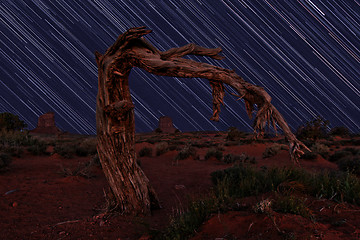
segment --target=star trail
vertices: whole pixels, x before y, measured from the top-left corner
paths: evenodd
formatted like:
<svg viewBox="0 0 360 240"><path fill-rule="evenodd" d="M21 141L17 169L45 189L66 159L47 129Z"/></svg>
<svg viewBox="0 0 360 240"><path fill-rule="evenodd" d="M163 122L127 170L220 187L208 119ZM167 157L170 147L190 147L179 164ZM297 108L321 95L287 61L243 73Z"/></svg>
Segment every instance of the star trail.
<svg viewBox="0 0 360 240"><path fill-rule="evenodd" d="M296 0L292 1L254 0L143 0L85 0L81 1L59 0L0 0L0 60L0 112L10 112L20 116L28 125L29 129L35 128L38 116L50 111L55 111L57 125L64 131L85 134L96 134L95 114L97 87L97 68L94 55L96 50L102 53L113 44L118 35L132 27L145 26L154 31L145 37L161 51L191 43L210 48L222 47L224 60L219 61L203 57L188 56L195 60L234 70L247 81L263 87L272 96L274 105L283 115L293 130L318 115L330 121L331 126L345 126L354 132L360 132L360 2L356 0ZM232 125L248 132L252 124L246 114L243 102L228 94L225 98L225 104L220 115L220 122L209 121L212 114L211 89L206 79L185 79L154 76L140 69L133 69L130 78L130 87L135 106L136 128L138 132L153 131L157 126L158 118L164 115L171 116L176 127L183 131L210 130L225 130Z"/></svg>

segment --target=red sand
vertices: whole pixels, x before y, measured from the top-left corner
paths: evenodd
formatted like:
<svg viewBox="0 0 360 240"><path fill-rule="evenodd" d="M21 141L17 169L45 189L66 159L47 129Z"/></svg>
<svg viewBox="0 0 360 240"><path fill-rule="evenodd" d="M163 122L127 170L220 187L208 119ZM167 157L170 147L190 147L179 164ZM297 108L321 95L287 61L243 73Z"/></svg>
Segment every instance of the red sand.
<svg viewBox="0 0 360 240"><path fill-rule="evenodd" d="M60 172L60 165L76 167L79 162L89 161L90 158L80 158L64 159L56 154L51 156L32 156L26 153L23 157L14 159L9 171L0 174L0 239L139 239L142 235L144 240L152 229L161 230L169 223L169 216L185 210L188 199L205 194L211 186L210 173L216 170L226 168L230 166L213 159L202 161L192 159L180 160L177 165L172 165L176 150L157 157L140 157L141 166L158 194L163 208L155 211L151 217L142 218L138 217L112 216L104 218L100 210L105 200L103 190L109 187L100 167L93 166L92 171L93 177L89 179L77 176L64 177ZM357 218L360 208L344 204L337 205L333 202L313 199L313 203L322 218L320 224L296 215L274 213L275 221L279 228L286 232L284 236L278 233L272 220L264 214L255 214L249 206L257 202L253 200L248 203L249 208L242 211L233 211L223 214L215 215L203 225L193 239L231 239L235 236L239 239L283 239L286 234L291 232L295 234L298 239L359 239L360 218ZM224 153L245 153L256 158L257 166L288 166L292 164L287 152L283 151L274 157L263 159L262 154L267 145L262 144L250 144L250 145L226 147ZM304 168L321 169L325 168L336 169L335 165L319 157L316 161L302 161ZM155 146L148 143L136 144L136 151L145 146ZM204 155L207 149L198 149L199 155ZM339 226L334 227L333 221L339 221Z"/></svg>

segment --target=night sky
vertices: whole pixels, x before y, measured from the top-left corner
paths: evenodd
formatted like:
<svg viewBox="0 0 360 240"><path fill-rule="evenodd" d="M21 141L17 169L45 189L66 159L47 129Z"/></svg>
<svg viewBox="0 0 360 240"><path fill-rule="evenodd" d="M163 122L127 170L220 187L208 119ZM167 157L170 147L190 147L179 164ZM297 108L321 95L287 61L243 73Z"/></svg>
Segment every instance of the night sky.
<svg viewBox="0 0 360 240"><path fill-rule="evenodd" d="M74 133L95 134L96 128L95 114L97 87L97 69L94 52L104 53L120 34L132 27L145 26L154 31L145 37L160 50L181 46L192 42L208 48L222 47L226 59L219 61L204 57L194 57L190 58L234 70L247 81L263 87L273 98L273 104L283 115L293 130L318 115L330 121L331 126L345 126L354 132L360 132L360 0L300 0L286 1L264 0L140 0L80 0L0 0L1 35L0 44L0 112L10 112L20 116L28 125L29 129L35 128L38 116L50 111L55 111L57 124L60 129ZM166 115L172 118L175 126L182 131L209 130L227 130L231 125L247 131L251 130L252 122L247 117L243 102L227 94L220 116L220 122L213 122L208 119L212 116L212 104L211 89L206 79L186 79L154 76L140 69L133 69L130 78L130 86L135 107L136 121L136 131L141 132L153 131L157 126L159 117Z"/></svg>

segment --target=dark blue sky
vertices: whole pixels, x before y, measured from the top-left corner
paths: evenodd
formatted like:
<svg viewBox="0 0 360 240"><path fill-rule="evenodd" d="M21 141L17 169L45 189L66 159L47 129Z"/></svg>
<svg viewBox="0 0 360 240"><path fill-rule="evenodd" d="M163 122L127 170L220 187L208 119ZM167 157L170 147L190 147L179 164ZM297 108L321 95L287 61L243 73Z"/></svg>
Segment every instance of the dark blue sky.
<svg viewBox="0 0 360 240"><path fill-rule="evenodd" d="M255 1L214 0L160 1L151 0L133 1L85 0L81 1L63 0L34 0L30 1L16 0L0 0L1 35L0 50L0 112L11 112L20 116L32 130L36 125L38 116L49 111L55 111L57 124L62 130L78 133L94 134L96 129L95 116L97 85L97 69L94 57L95 50L103 53L123 31L131 27L146 26L154 32L145 37L161 50L182 46L191 42L210 48L221 46L226 59L221 61L204 58L192 58L226 68L233 69L247 81L264 87L273 98L273 103L282 114L293 129L318 115L330 121L332 126L346 126L355 133L360 131L360 4L359 0L323 1L308 0L286 1L263 0ZM225 130L231 125L243 130L251 130L251 122L247 117L243 103L230 96L226 96L219 123L209 121L212 114L212 99L208 81L200 79L183 79L153 76L141 69L132 69L130 83L135 109L137 131L150 131L156 128L159 117L165 115L171 116L176 127L183 131L204 130Z"/></svg>

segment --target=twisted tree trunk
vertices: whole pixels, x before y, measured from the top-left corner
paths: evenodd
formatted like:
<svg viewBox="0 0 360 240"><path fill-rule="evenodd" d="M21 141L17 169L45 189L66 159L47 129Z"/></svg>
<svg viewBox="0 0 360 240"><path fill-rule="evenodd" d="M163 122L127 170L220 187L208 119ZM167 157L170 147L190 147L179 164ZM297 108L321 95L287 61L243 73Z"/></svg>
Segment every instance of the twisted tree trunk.
<svg viewBox="0 0 360 240"><path fill-rule="evenodd" d="M130 29L119 36L115 43L102 55L96 51L96 59L98 67L99 79L96 119L97 119L98 153L106 176L117 201L118 206L124 213L139 214L150 214L150 206L159 207L159 203L155 193L145 175L136 163L134 147L134 137L135 133L134 112L128 82L128 77L132 67L139 67L153 74L186 78L204 78L209 80L212 88L213 102L213 115L210 120L218 121L221 106L225 92L224 84L229 85L237 91L239 99L244 99L247 112L251 119L256 104L257 108L254 123L254 132L258 135L263 134L264 128L267 123L272 124L276 130L276 123L281 127L290 146L290 155L295 160L298 155L302 153L301 148L308 148L294 136L283 117L271 103L271 98L261 87L253 85L245 81L233 71L208 64L182 58L187 54L205 56L220 60L224 58L218 55L221 51L221 48L210 49L192 44L162 52L141 37L151 32L143 27Z"/></svg>

